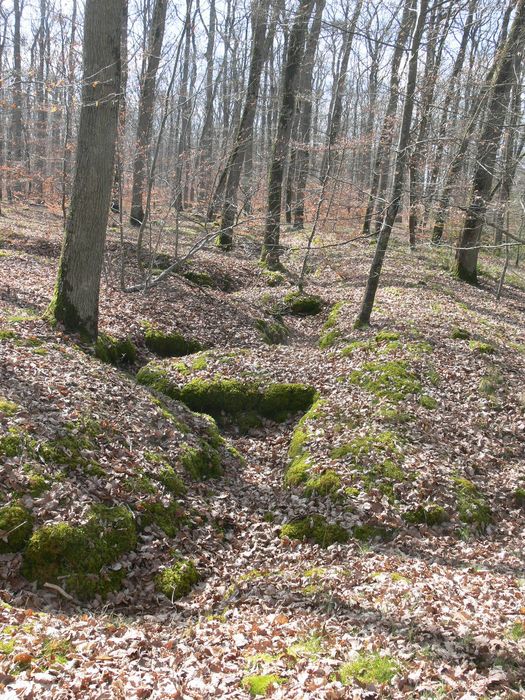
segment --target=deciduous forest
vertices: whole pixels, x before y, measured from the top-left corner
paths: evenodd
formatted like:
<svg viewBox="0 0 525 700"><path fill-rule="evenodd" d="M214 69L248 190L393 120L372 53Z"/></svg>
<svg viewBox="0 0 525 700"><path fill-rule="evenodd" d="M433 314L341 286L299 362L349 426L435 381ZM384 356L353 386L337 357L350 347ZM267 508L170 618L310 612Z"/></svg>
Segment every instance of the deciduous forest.
<svg viewBox="0 0 525 700"><path fill-rule="evenodd" d="M0 697L37 699L288 699L519 700L525 698L525 134L524 90L525 0L0 0Z"/></svg>

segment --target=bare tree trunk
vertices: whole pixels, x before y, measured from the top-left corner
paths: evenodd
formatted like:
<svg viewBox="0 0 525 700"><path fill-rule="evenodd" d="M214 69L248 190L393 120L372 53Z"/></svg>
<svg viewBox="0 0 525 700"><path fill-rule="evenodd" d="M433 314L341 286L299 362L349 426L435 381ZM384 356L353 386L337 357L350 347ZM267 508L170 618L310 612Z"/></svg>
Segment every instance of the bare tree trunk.
<svg viewBox="0 0 525 700"><path fill-rule="evenodd" d="M119 108L119 124L116 148L116 158L111 209L114 213L122 213L122 203L124 190L123 161L124 140L126 127L127 103L128 63L128 1L123 3L122 20L121 47L121 84Z"/></svg>
<svg viewBox="0 0 525 700"><path fill-rule="evenodd" d="M356 328L369 324L371 315L392 228L399 210L403 189L408 156L408 151L416 85L419 49L423 35L429 0L420 0L419 12L412 40L404 105L398 145L396 151L392 191L392 196L383 222L369 274L361 308L356 323ZM417 0L411 0L410 11L415 12Z"/></svg>
<svg viewBox="0 0 525 700"><path fill-rule="evenodd" d="M192 0L186 0L185 31L185 39L181 83L178 108L179 112L178 116L180 127L176 158L175 183L175 191L174 206L177 211L182 211L184 207L184 186L183 175L185 170L183 160L187 144L187 133L190 115L188 89L190 65L191 33L191 16Z"/></svg>
<svg viewBox="0 0 525 700"><path fill-rule="evenodd" d="M130 222L136 226L140 226L144 216L143 201L144 187L147 171L148 158L153 121L153 114L155 99L156 80L162 49L168 0L156 0L154 7L150 32L147 47L146 67L142 79L139 103L139 109L133 170L132 199L131 203Z"/></svg>
<svg viewBox="0 0 525 700"><path fill-rule="evenodd" d="M273 149L269 175L267 219L262 254L262 260L271 270L279 266L280 223L281 211L282 188L285 162L288 150L295 107L301 62L304 52L305 39L314 0L302 0L297 11L289 39L282 84L282 98L279 115L277 131Z"/></svg>
<svg viewBox="0 0 525 700"><path fill-rule="evenodd" d="M477 284L477 263L482 230L487 203L491 199L494 168L505 120L507 102L513 80L513 68L515 57L523 48L525 41L525 0L518 0L512 25L505 43L495 58L495 69L484 127L482 131L477 157L476 167L472 183L471 193L463 228L456 251L455 272L458 278L472 284Z"/></svg>
<svg viewBox="0 0 525 700"><path fill-rule="evenodd" d="M117 132L121 66L120 51L122 4L125 0L86 0L84 22L82 103L78 136L76 164L71 203L64 238L55 293L50 309L51 317L63 324L68 331L79 333L93 339L97 337L98 323L99 292L113 176L113 163Z"/></svg>
<svg viewBox="0 0 525 700"><path fill-rule="evenodd" d="M13 86L12 90L13 102L11 110L11 129L8 153L9 166L15 171L11 174L12 182L9 191L21 192L23 188L20 180L24 155L23 128L22 105L23 100L22 87L21 46L21 22L24 0L13 0L14 18L13 41Z"/></svg>
<svg viewBox="0 0 525 700"><path fill-rule="evenodd" d="M213 104L215 92L214 89L214 52L216 28L216 17L215 0L210 0L209 19L207 28L205 27L207 34L206 63L206 101L204 115L204 119L200 141L200 181L199 186L200 192L200 196L204 201L209 194L211 183L211 169L213 150Z"/></svg>

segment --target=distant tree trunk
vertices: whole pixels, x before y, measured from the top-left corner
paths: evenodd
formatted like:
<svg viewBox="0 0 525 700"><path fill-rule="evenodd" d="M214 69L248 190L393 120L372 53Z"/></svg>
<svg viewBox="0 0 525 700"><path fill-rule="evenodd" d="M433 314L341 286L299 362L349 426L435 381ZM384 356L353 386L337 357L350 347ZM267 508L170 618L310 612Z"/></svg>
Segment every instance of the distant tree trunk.
<svg viewBox="0 0 525 700"><path fill-rule="evenodd" d="M400 67L406 43L410 35L413 24L412 0L404 0L400 29L397 38L392 58L389 96L379 142L372 173L372 182L363 224L363 236L369 236L376 201L379 197L377 205L380 210L384 210L384 204L381 198L385 191L390 159L390 151L394 136L394 123L399 99ZM376 224L376 229L382 218L378 212Z"/></svg>
<svg viewBox="0 0 525 700"><path fill-rule="evenodd" d="M128 61L128 1L123 3L122 22L121 45L121 84L119 106L119 124L116 148L116 158L111 209L115 213L120 213L122 196L124 188L123 167L123 150L126 124L127 106Z"/></svg>
<svg viewBox="0 0 525 700"><path fill-rule="evenodd" d="M22 101L23 103L22 84L21 51L21 22L24 0L13 0L14 19L13 38L13 86L12 90L13 104L11 110L11 129L8 153L9 166L15 171L10 175L13 179L9 192L21 192L23 188L20 179L24 155L23 132Z"/></svg>
<svg viewBox="0 0 525 700"><path fill-rule="evenodd" d="M303 69L301 77L301 90L302 108L300 117L298 138L299 142L296 157L296 196L293 214L295 231L304 229L306 185L307 185L309 166L312 116L313 86L313 74L315 59L319 38L323 11L325 6L325 0L317 0L315 14L311 30L308 36L303 63Z"/></svg>
<svg viewBox="0 0 525 700"><path fill-rule="evenodd" d="M96 338L98 329L99 292L112 183L114 154L117 132L120 83L120 47L122 4L125 0L86 0L84 20L82 100L77 145L76 166L70 208L66 225L54 299L51 304L50 315L70 332L78 332L92 339Z"/></svg>
<svg viewBox="0 0 525 700"><path fill-rule="evenodd" d="M41 198L43 197L44 183L46 175L46 160L45 155L46 143L47 108L46 101L45 74L45 64L47 21L47 9L46 0L40 0L40 23L38 31L38 64L36 74L36 86L35 91L36 95L37 107L35 136L36 140L35 148L36 154L34 185L34 193Z"/></svg>
<svg viewBox="0 0 525 700"><path fill-rule="evenodd" d="M66 200L67 200L70 175L71 159L71 142L73 111L75 64L76 19L77 17L77 0L73 0L72 11L71 31L68 51L67 68L68 84L66 92L65 111L62 176L61 195L62 211L65 223L67 214Z"/></svg>
<svg viewBox="0 0 525 700"><path fill-rule="evenodd" d="M4 172L4 162L5 134L4 122L3 115L0 115L0 203L2 202L3 196ZM1 17L3 22L0 45L0 76L3 76L4 58L4 53L5 49L8 24L8 17L2 12ZM0 99L3 104L5 98L5 90L3 81L0 81ZM0 208L0 215L2 214L1 207Z"/></svg>
<svg viewBox="0 0 525 700"><path fill-rule="evenodd" d="M200 192L200 196L204 201L209 194L211 182L211 169L213 150L213 104L215 92L214 89L214 52L216 28L216 17L215 0L210 0L209 18L207 30L206 67L206 100L204 112L204 119L200 141L200 181L199 186Z"/></svg>
<svg viewBox="0 0 525 700"><path fill-rule="evenodd" d="M145 60L145 68L142 78L139 102L139 109L133 170L132 199L131 203L130 222L137 227L141 225L144 215L143 202L144 188L147 172L149 147L150 147L155 97L156 80L162 49L168 0L156 0L154 7L150 32L147 47L147 56Z"/></svg>
<svg viewBox="0 0 525 700"><path fill-rule="evenodd" d="M345 27L345 38L343 44L342 56L336 81L334 85L334 93L332 99L332 109L329 116L328 137L326 150L323 156L321 168L321 181L325 180L329 174L329 170L333 159L333 150L340 135L343 109L343 100L347 79L348 67L354 36L362 6L364 0L357 0L351 20L349 25Z"/></svg>
<svg viewBox="0 0 525 700"><path fill-rule="evenodd" d="M387 209L379 236L364 295L361 308L355 326L360 327L369 324L371 315L392 228L399 210L403 189L408 156L408 151L416 85L418 62L418 53L424 31L429 0L420 0L419 11L412 39L406 89L406 95L404 104L398 145L396 151L391 200ZM411 0L410 12L415 12L417 0Z"/></svg>
<svg viewBox="0 0 525 700"><path fill-rule="evenodd" d="M247 90L243 111L232 151L228 159L223 176L225 180L221 227L219 238L219 244L223 250L231 249L233 238L233 226L237 210L237 196L243 162L247 148L252 136L262 71L268 54L269 40L274 36L271 27L268 33L268 0L262 0L252 12L252 49Z"/></svg>
<svg viewBox="0 0 525 700"><path fill-rule="evenodd" d="M456 251L455 270L458 279L477 285L477 263L482 230L487 203L491 198L494 169L505 120L507 103L513 81L513 67L515 58L523 49L525 41L525 0L518 0L512 25L505 43L495 58L495 72L492 80L490 97L477 155L475 172L472 182L470 199L463 228Z"/></svg>
<svg viewBox="0 0 525 700"><path fill-rule="evenodd" d="M283 68L282 97L279 114L277 132L274 144L269 173L267 218L262 255L262 260L271 270L279 266L280 224L283 177L295 108L301 61L303 57L306 34L314 0L301 0L290 35L285 63Z"/></svg>
<svg viewBox="0 0 525 700"><path fill-rule="evenodd" d="M186 10L184 30L185 38L181 83L179 96L178 113L178 118L180 126L176 157L174 206L177 211L182 211L184 207L184 182L183 177L185 170L183 160L187 144L187 133L189 125L190 115L188 90L190 66L191 32L191 16L192 0L186 0Z"/></svg>

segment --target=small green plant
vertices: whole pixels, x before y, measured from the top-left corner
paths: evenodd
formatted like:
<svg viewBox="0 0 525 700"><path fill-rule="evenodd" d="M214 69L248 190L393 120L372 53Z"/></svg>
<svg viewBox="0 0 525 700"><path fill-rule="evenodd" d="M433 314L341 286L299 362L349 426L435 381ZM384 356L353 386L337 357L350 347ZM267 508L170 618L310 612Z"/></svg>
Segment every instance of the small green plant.
<svg viewBox="0 0 525 700"><path fill-rule="evenodd" d="M275 674L266 674L264 675L248 675L243 678L242 685L253 697L260 696L266 696L273 687L285 683L285 679Z"/></svg>
<svg viewBox="0 0 525 700"><path fill-rule="evenodd" d="M5 416L11 416L15 414L19 410L19 406L15 403L9 400L0 397L0 414L3 414Z"/></svg>
<svg viewBox="0 0 525 700"><path fill-rule="evenodd" d="M373 652L362 652L354 660L341 666L339 670L339 676L344 686L349 685L354 681L366 686L367 685L378 684L382 685L390 683L395 676L401 669L401 665L393 657Z"/></svg>
<svg viewBox="0 0 525 700"><path fill-rule="evenodd" d="M360 386L371 393L380 398L385 398L394 403L400 402L411 394L419 394L421 390L421 384L416 374L408 368L407 362L399 360L384 361L373 361L365 363L361 370L356 370L350 374L349 381Z"/></svg>
<svg viewBox="0 0 525 700"><path fill-rule="evenodd" d="M320 337L318 345L320 349L327 349L331 347L336 344L340 337L340 332L335 328L327 331Z"/></svg>
<svg viewBox="0 0 525 700"><path fill-rule="evenodd" d="M466 524L472 525L481 530L485 529L492 521L492 515L490 507L486 498L476 486L476 485L466 478L459 477L455 477L454 482L456 490L456 495L459 519Z"/></svg>
<svg viewBox="0 0 525 700"><path fill-rule="evenodd" d="M515 489L514 494L514 498L518 505L522 507L525 507L525 488L523 487L519 487Z"/></svg>
<svg viewBox="0 0 525 700"><path fill-rule="evenodd" d="M281 528L280 537L285 538L312 541L321 546L326 547L336 543L346 543L349 538L348 531L339 524L328 524L324 517L319 515L314 515L301 519L292 521Z"/></svg>
<svg viewBox="0 0 525 700"><path fill-rule="evenodd" d="M400 338L400 334L395 331L390 331L385 329L376 334L375 339L376 343L390 342L398 340Z"/></svg>
<svg viewBox="0 0 525 700"><path fill-rule="evenodd" d="M419 400L421 406L429 410L435 410L438 406L438 401L430 395L422 394Z"/></svg>
<svg viewBox="0 0 525 700"><path fill-rule="evenodd" d="M451 338L454 339L469 340L471 337L471 333L467 330L463 328L459 327L454 327L451 332Z"/></svg>
<svg viewBox="0 0 525 700"><path fill-rule="evenodd" d="M469 347L471 351L476 352L482 354L492 354L496 352L495 347L491 344L486 342L480 341L471 340L469 343Z"/></svg>
<svg viewBox="0 0 525 700"><path fill-rule="evenodd" d="M443 524L445 522L449 519L447 512L442 506L435 504L428 504L424 505L421 505L406 511L403 516L406 521L413 524L424 524L432 526Z"/></svg>
<svg viewBox="0 0 525 700"><path fill-rule="evenodd" d="M516 622L512 625L508 632L508 636L511 640L515 641L519 641L525 639L525 620Z"/></svg>

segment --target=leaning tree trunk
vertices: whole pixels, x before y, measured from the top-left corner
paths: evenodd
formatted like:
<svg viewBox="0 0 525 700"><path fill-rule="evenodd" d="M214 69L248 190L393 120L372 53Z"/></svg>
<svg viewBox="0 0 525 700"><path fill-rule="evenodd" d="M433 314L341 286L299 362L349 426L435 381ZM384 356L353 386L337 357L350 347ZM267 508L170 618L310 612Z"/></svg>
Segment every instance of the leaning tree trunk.
<svg viewBox="0 0 525 700"><path fill-rule="evenodd" d="M425 22L429 0L421 0L416 24L412 40L406 89L406 93L396 157L394 167L392 194L391 200L386 212L370 270L360 312L356 321L356 328L369 324L376 293L391 232L400 206L408 157L408 151L416 85L419 49L424 31ZM416 0L411 0L411 13L416 10Z"/></svg>
<svg viewBox="0 0 525 700"><path fill-rule="evenodd" d="M84 22L82 99L77 144L76 166L70 208L67 220L55 294L50 309L51 317L63 324L68 331L77 332L91 339L96 338L98 329L99 290L112 185L114 153L117 134L120 81L120 44L122 4L125 0L86 0Z"/></svg>
<svg viewBox="0 0 525 700"><path fill-rule="evenodd" d="M481 235L487 203L491 197L493 174L506 116L506 108L513 80L513 66L515 58L523 48L525 41L525 0L518 0L512 25L508 37L495 59L495 70L491 85L491 92L477 156L475 173L472 182L470 198L463 228L456 251L455 272L458 278L472 284L477 284L477 265Z"/></svg>
<svg viewBox="0 0 525 700"><path fill-rule="evenodd" d="M363 236L369 236L376 199L387 189L385 181L387 177L390 159L389 154L393 140L394 124L399 98L400 67L404 52L406 43L410 34L413 24L412 0L405 0L403 10L400 27L392 57L389 97L384 118L378 147L372 171L372 181L363 226ZM382 218L378 216L378 222ZM382 207L381 201L378 205Z"/></svg>
<svg viewBox="0 0 525 700"><path fill-rule="evenodd" d="M271 270L279 266L280 222L283 178L295 108L299 78L300 67L304 52L304 47L308 24L313 5L313 0L302 0L296 15L289 39L282 84L282 99L279 113L277 130L273 150L269 174L267 218L262 255L262 260Z"/></svg>
<svg viewBox="0 0 525 700"><path fill-rule="evenodd" d="M133 172L132 195L130 221L134 226L140 226L144 217L143 200L147 170L149 148L153 123L156 79L162 49L168 0L156 0L153 12L151 28L148 41L146 65L141 85Z"/></svg>

